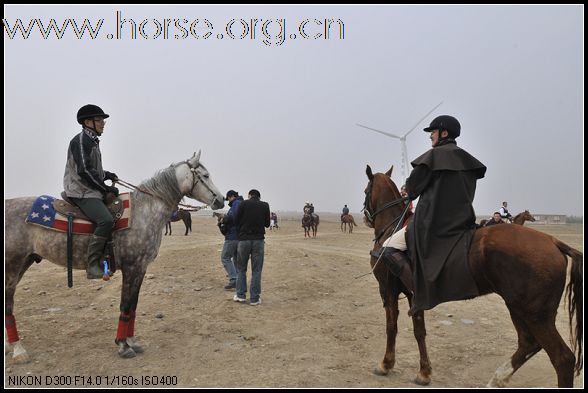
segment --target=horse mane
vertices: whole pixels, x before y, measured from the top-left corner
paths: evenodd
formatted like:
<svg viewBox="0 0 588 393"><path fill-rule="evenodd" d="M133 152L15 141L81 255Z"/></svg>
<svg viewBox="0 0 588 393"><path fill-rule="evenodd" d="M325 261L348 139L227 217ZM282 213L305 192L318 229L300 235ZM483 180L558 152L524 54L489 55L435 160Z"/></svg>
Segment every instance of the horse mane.
<svg viewBox="0 0 588 393"><path fill-rule="evenodd" d="M175 172L175 166L171 166L159 171L151 178L141 183L139 187L140 189L148 192L160 198L169 205L176 206L183 196L181 191L180 191ZM137 200L147 197L147 194L139 192L136 196Z"/></svg>

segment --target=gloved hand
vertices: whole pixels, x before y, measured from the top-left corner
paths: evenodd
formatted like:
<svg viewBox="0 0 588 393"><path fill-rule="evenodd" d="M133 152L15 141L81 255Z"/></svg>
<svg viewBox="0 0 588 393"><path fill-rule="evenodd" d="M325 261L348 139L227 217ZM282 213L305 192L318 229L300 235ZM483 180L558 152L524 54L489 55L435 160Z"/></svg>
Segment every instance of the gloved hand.
<svg viewBox="0 0 588 393"><path fill-rule="evenodd" d="M112 182L118 181L118 176L114 173L106 171L105 172L105 180L109 180L114 181Z"/></svg>
<svg viewBox="0 0 588 393"><path fill-rule="evenodd" d="M112 193L116 196L118 197L119 196L119 192L118 188L117 188L113 186L106 186L106 193Z"/></svg>

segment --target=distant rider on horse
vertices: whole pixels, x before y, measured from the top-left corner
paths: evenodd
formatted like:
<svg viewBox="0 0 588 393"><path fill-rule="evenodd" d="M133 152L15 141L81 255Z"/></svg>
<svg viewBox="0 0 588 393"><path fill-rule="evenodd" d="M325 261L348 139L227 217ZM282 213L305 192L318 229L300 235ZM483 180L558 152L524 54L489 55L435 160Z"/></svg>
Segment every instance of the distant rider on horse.
<svg viewBox="0 0 588 393"><path fill-rule="evenodd" d="M345 216L349 214L349 207L348 209L347 205L344 205L343 209L342 210L341 218L343 218L343 216Z"/></svg>

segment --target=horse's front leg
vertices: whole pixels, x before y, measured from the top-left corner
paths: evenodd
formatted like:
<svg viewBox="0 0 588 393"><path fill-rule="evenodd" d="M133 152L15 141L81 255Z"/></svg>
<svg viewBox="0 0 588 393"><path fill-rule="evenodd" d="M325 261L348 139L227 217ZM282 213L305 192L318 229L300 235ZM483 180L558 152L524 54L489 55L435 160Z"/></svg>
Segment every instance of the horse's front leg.
<svg viewBox="0 0 588 393"><path fill-rule="evenodd" d="M145 273L145 266L147 262L138 261L133 265L123 264L123 282L120 308L121 312L115 342L119 347L118 353L121 358L131 358L136 356L136 354L144 352L143 348L137 341L135 335L135 320L139 294Z"/></svg>
<svg viewBox="0 0 588 393"><path fill-rule="evenodd" d="M420 310L412 316L414 336L418 344L420 359L420 367L419 372L414 380L415 383L419 385L426 385L430 384L432 370L426 347L426 332L424 316L424 311ZM412 305L412 295L407 291L406 295L409 303L409 309Z"/></svg>
<svg viewBox="0 0 588 393"><path fill-rule="evenodd" d="M399 313L398 306L398 295L389 284L393 280L386 280L384 284L380 283L380 292L384 305L386 317L386 337L387 335L386 348L384 358L378 367L374 370L374 374L383 376L388 374L395 364L395 350L396 338L398 330L397 325L397 321Z"/></svg>

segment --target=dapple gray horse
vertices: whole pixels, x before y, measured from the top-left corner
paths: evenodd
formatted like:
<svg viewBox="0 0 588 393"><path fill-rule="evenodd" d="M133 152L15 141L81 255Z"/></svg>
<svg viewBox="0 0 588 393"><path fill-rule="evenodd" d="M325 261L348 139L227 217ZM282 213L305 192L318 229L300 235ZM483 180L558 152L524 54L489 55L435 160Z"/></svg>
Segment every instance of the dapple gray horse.
<svg viewBox="0 0 588 393"><path fill-rule="evenodd" d="M162 239L162 230L177 205L185 195L207 204L214 209L224 208L224 202L222 194L213 183L207 170L200 162L200 151L188 160L173 164L157 173L138 187L141 191L131 192L131 228L113 233L113 239L117 264L122 271L123 280L120 307L121 312L115 341L119 347L119 355L124 358L130 358L143 351L143 347L136 341L134 330L136 309L140 289L148 264L156 258ZM29 358L19 339L13 314L14 295L17 285L29 267L34 263L46 259L58 265L66 266L66 233L50 230L24 222L36 196L5 200L5 321L8 337L9 349L13 349L13 360L18 363L28 362ZM74 269L86 269L88 242L91 236L76 235L74 239L73 259Z"/></svg>

